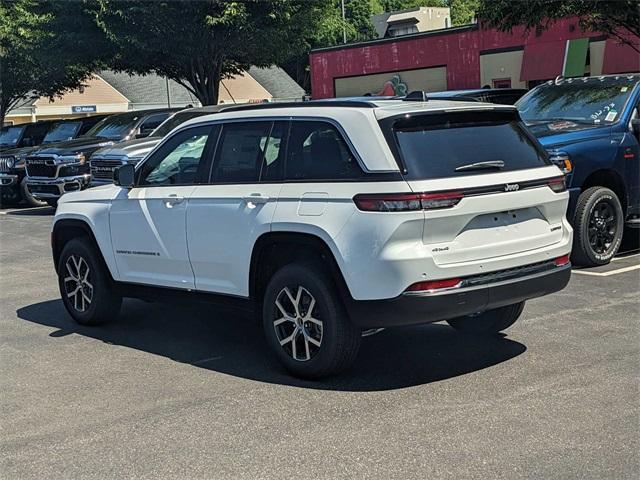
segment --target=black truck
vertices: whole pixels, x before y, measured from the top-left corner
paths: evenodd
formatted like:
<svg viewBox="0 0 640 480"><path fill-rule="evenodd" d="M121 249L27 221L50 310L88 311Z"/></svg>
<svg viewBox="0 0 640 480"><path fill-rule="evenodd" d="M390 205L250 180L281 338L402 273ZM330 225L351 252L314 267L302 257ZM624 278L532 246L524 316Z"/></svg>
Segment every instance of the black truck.
<svg viewBox="0 0 640 480"><path fill-rule="evenodd" d="M27 189L26 182L25 159L39 149L57 142L69 140L84 134L98 122L107 116L105 115L93 116L67 120L42 121L29 124L5 127L1 130L6 142L2 145L13 145L13 148L6 149L0 152L0 206L19 204L23 200L28 206L41 206L47 204L33 197Z"/></svg>
<svg viewBox="0 0 640 480"><path fill-rule="evenodd" d="M99 122L84 135L72 140L55 143L39 149L26 157L27 188L32 196L52 206L56 206L58 198L65 193L84 189L88 187L91 179L89 158L95 150L127 140L146 137L177 109L156 109L154 110L142 110L112 115Z"/></svg>

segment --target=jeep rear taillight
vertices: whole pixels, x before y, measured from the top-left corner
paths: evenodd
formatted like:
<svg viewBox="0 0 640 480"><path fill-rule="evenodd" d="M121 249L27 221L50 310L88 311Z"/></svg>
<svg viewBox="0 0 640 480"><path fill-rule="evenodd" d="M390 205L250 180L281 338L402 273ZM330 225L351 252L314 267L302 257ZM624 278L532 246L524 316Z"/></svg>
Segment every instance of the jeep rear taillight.
<svg viewBox="0 0 640 480"><path fill-rule="evenodd" d="M566 191L566 182L564 177L557 177L549 180L547 184L551 190L555 192L556 193L560 193Z"/></svg>
<svg viewBox="0 0 640 480"><path fill-rule="evenodd" d="M449 208L457 205L464 196L463 192L442 192L440 193L418 193L396 194L361 194L357 195L353 198L354 202L359 209L363 211L389 212L416 211Z"/></svg>

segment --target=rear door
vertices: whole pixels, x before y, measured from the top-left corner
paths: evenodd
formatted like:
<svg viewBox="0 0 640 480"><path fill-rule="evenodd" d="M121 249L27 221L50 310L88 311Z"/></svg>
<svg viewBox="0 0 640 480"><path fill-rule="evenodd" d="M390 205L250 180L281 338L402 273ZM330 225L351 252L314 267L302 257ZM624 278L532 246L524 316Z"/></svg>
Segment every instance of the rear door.
<svg viewBox="0 0 640 480"><path fill-rule="evenodd" d="M478 261L540 249L561 242L564 234L562 224L567 205L567 194L561 193L564 189L559 170L548 163L545 152L523 126L514 110L489 110L416 115L385 122L391 132L396 153L402 161L406 171L405 178L414 192L425 192L425 222L422 241L429 246L436 264L443 265Z"/></svg>
<svg viewBox="0 0 640 480"><path fill-rule="evenodd" d="M250 120L252 121L229 122L222 125L208 183L197 186L190 197L187 215L187 228L189 255L195 276L195 285L198 290L241 296L249 296L248 283L251 255L256 239L261 235L270 231L273 216L281 187L282 170L284 161L284 146L288 123L268 120Z"/></svg>

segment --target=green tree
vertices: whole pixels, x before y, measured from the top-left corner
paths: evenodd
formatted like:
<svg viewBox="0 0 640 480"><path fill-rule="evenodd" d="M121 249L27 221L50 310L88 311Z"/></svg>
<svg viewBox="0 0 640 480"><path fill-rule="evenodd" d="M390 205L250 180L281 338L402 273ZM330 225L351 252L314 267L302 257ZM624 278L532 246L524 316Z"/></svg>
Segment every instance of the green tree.
<svg viewBox="0 0 640 480"><path fill-rule="evenodd" d="M321 0L251 0L239 1L209 0L185 2L123 2L111 0L99 0L100 8L95 11L98 22L119 50L113 66L118 70L139 74L155 73L173 79L191 92L205 105L217 104L220 80L239 73L250 66L269 66L283 61L292 54L310 49L306 37L321 19L325 1Z"/></svg>
<svg viewBox="0 0 640 480"><path fill-rule="evenodd" d="M577 0L529 0L525 2L515 2L508 0L481 0L478 15L481 19L491 26L497 27L504 31L510 31L514 26L523 25L528 29L537 28L546 29L554 20L568 16L581 16L581 27L586 30L598 31L617 38L621 41L630 45L639 52L638 45L633 45L629 39L629 34L640 37L640 4L637 0L599 1Z"/></svg>
<svg viewBox="0 0 640 480"><path fill-rule="evenodd" d="M85 11L82 4L62 1L13 0L0 2L0 126L4 121L6 113L26 100L30 95L53 97L71 89L78 88L91 73L102 66L110 54L109 47L105 37Z"/></svg>
<svg viewBox="0 0 640 480"><path fill-rule="evenodd" d="M476 16L476 12L479 7L480 0L448 0L447 3L451 10L451 20L453 26L465 25L473 22Z"/></svg>

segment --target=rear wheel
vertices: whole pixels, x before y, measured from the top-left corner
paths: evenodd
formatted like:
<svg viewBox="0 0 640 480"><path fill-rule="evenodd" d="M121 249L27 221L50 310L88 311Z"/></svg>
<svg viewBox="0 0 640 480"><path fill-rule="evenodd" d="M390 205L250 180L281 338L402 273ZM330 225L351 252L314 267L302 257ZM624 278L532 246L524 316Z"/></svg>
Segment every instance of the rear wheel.
<svg viewBox="0 0 640 480"><path fill-rule="evenodd" d="M41 201L35 198L29 190L27 185L27 181L26 177L20 182L20 187L22 198L28 206L33 207L41 207L47 205L47 202Z"/></svg>
<svg viewBox="0 0 640 480"><path fill-rule="evenodd" d="M623 211L618 197L612 190L602 187L591 187L583 192L579 197L576 207L574 225L574 239L572 257L573 263L585 266L596 266L608 264L618 251L622 240L624 224Z"/></svg>
<svg viewBox="0 0 640 480"><path fill-rule="evenodd" d="M453 328L464 333L483 335L494 335L506 329L515 323L520 316L525 306L525 301L515 304L495 309L486 311L476 315L455 318L447 321Z"/></svg>
<svg viewBox="0 0 640 480"><path fill-rule="evenodd" d="M336 287L328 275L317 265L305 263L294 263L285 266L275 273L266 287L263 305L263 328L269 345L283 365L294 375L305 378L318 378L339 373L347 368L354 362L360 345L361 333L350 321L336 292Z"/></svg>
<svg viewBox="0 0 640 480"><path fill-rule="evenodd" d="M109 321L117 316L121 307L122 297L114 291L111 279L105 266L97 251L89 240L85 238L76 238L68 242L64 247L59 260L58 267L59 287L63 302L68 312L77 323L84 325L99 325Z"/></svg>

